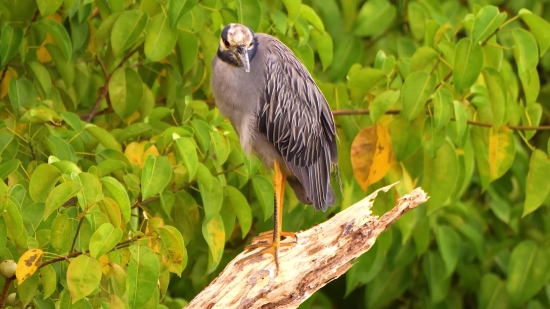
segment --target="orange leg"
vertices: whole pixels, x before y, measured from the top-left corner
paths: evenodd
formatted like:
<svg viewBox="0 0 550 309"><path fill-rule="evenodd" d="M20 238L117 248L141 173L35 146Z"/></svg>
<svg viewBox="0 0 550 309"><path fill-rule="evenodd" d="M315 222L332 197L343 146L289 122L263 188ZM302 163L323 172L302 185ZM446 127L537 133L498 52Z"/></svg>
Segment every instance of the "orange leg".
<svg viewBox="0 0 550 309"><path fill-rule="evenodd" d="M257 248L263 248L263 249L240 260L236 263L240 263L245 261L262 255L266 253L271 254L274 256L277 269L279 268L278 257L278 247L293 246L297 241L297 237L294 233L281 231L282 227L282 220L284 196L286 181L286 177L282 172L278 163L274 161L274 175L273 184L275 193L274 214L274 231L265 232L254 238L251 245L245 247L245 250L249 250ZM290 243L280 243L281 237L291 237L295 239L295 241Z"/></svg>

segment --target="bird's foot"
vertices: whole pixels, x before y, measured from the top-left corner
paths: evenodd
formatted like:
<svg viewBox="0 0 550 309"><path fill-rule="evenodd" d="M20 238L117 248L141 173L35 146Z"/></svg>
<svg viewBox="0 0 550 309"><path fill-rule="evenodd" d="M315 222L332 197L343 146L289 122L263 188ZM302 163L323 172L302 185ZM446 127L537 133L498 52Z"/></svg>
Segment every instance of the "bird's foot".
<svg viewBox="0 0 550 309"><path fill-rule="evenodd" d="M277 272L279 269L278 251L279 247L290 247L295 245L295 242L284 243L269 241L270 242L264 243L266 242L254 243L245 247L245 250L251 250L259 248L264 248L257 252L247 256L237 261L236 264L240 264L244 262L255 258L263 255L264 254L270 254L274 256L276 267ZM263 235L259 234L261 235L257 237L261 237ZM289 233L292 234L294 233ZM267 237L262 237L265 238Z"/></svg>
<svg viewBox="0 0 550 309"><path fill-rule="evenodd" d="M258 243L268 243L272 241L273 237L273 230L269 231L263 232L257 236L253 238L250 246L246 246L245 249L246 251L251 246ZM293 240L290 244L296 244L298 241L298 237L296 233L290 232L280 232L281 241L282 240L288 238L293 238Z"/></svg>

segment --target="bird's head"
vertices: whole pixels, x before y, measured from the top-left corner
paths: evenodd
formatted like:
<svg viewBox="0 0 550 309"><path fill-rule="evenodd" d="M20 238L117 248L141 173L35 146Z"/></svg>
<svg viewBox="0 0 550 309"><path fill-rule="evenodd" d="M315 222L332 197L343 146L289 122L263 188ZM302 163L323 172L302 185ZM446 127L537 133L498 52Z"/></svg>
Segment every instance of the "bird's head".
<svg viewBox="0 0 550 309"><path fill-rule="evenodd" d="M256 51L256 44L253 31L244 25L238 24L229 24L222 30L220 44L218 52L218 56L223 60L234 65L242 67L246 72L250 72L250 62Z"/></svg>

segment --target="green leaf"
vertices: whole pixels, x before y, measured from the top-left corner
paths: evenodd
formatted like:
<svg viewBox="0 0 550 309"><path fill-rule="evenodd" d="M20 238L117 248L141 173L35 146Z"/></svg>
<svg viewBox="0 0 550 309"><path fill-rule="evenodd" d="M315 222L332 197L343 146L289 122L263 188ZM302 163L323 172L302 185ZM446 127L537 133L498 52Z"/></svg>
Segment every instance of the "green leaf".
<svg viewBox="0 0 550 309"><path fill-rule="evenodd" d="M131 250L132 254L129 264L126 283L126 291L130 308L137 309L142 309L153 295L156 288L157 290L157 283L160 272L160 268L158 259L153 251L146 246L142 246L134 245Z"/></svg>
<svg viewBox="0 0 550 309"><path fill-rule="evenodd" d="M37 0L36 3L37 1L38 8L42 17L46 17L56 12L59 8L63 2L63 0Z"/></svg>
<svg viewBox="0 0 550 309"><path fill-rule="evenodd" d="M130 116L139 109L143 93L143 85L138 73L131 69L121 67L114 72L109 83L109 95L114 111L122 118L126 118Z"/></svg>
<svg viewBox="0 0 550 309"><path fill-rule="evenodd" d="M117 56L121 55L125 50L133 46L147 25L147 15L142 13L138 10L131 10L123 12L113 25L111 36L111 44L114 55Z"/></svg>
<svg viewBox="0 0 550 309"><path fill-rule="evenodd" d="M441 257L437 252L430 251L423 257L423 266L424 274L428 280L428 284L430 293L431 303L436 304L442 301L446 297L449 290L450 284L450 279L445 274L445 266Z"/></svg>
<svg viewBox="0 0 550 309"><path fill-rule="evenodd" d="M102 189L101 185L98 178L96 176L89 173L81 173L77 175L73 175L73 180L81 184L82 190L77 196L79 203L82 209L88 209L94 205L103 198Z"/></svg>
<svg viewBox="0 0 550 309"><path fill-rule="evenodd" d="M187 74L197 61L197 57L199 49L199 42L197 38L194 33L178 30L178 37L177 41L181 60L183 67L183 74Z"/></svg>
<svg viewBox="0 0 550 309"><path fill-rule="evenodd" d="M439 57L439 53L432 48L428 47L419 47L415 52L412 57L410 61L409 68L409 73L413 73L419 71L424 71L428 72L432 70L436 64Z"/></svg>
<svg viewBox="0 0 550 309"><path fill-rule="evenodd" d="M186 266L188 258L186 249L185 249L183 237L179 231L174 227L166 225L167 226L160 227L157 231L160 238L158 244L159 244L160 254L165 265L168 267L169 271L174 273L181 277L181 273Z"/></svg>
<svg viewBox="0 0 550 309"><path fill-rule="evenodd" d="M150 154L146 158L143 168L141 178L141 185L142 199L145 200L158 194L161 193L168 184L172 176L172 167L168 159L163 156L156 157Z"/></svg>
<svg viewBox="0 0 550 309"><path fill-rule="evenodd" d="M422 134L422 145L427 154L433 159L436 155L436 154L439 149L444 143L446 138L446 134L445 130L439 129L438 131L435 127L433 117L426 117L423 127Z"/></svg>
<svg viewBox="0 0 550 309"><path fill-rule="evenodd" d="M14 78L10 79L8 91L9 98L14 112L19 116L19 111L21 107L27 107L31 105L29 104L37 99L38 95L32 84L29 80L24 77L19 78Z"/></svg>
<svg viewBox="0 0 550 309"><path fill-rule="evenodd" d="M100 264L95 258L84 255L80 255L70 262L67 271L67 283L72 299L73 304L91 293L96 289L100 282L102 274Z"/></svg>
<svg viewBox="0 0 550 309"><path fill-rule="evenodd" d="M46 164L40 164L34 171L31 177L29 184L29 193L34 202L45 202L48 196L54 187L61 176L61 174L57 168L52 165Z"/></svg>
<svg viewBox="0 0 550 309"><path fill-rule="evenodd" d="M178 22L183 15L193 9L197 3L197 0L170 0L168 7L168 18L170 23L170 27L175 27Z"/></svg>
<svg viewBox="0 0 550 309"><path fill-rule="evenodd" d="M271 182L265 177L260 175L256 175L252 180L252 183L255 194L259 202L262 207L262 210L264 214L264 220L266 220L272 216L274 208L274 190Z"/></svg>
<svg viewBox="0 0 550 309"><path fill-rule="evenodd" d="M461 102L457 101L453 101L454 112L455 116L455 129L458 141L461 141L467 130L467 116L464 107Z"/></svg>
<svg viewBox="0 0 550 309"><path fill-rule="evenodd" d="M18 160L16 159L12 159L8 161L1 164L0 165L0 179L5 179L12 173L17 170L17 169L21 164L22 163Z"/></svg>
<svg viewBox="0 0 550 309"><path fill-rule="evenodd" d="M546 249L540 247L531 240L524 240L515 247L510 256L508 267L508 276L506 284L511 307L517 307L525 302L537 294L547 281L548 273L550 270L550 260Z"/></svg>
<svg viewBox="0 0 550 309"><path fill-rule="evenodd" d="M384 115L386 111L398 101L400 94L400 90L386 90L386 91L378 95L369 106L370 113L370 117L374 124L382 115Z"/></svg>
<svg viewBox="0 0 550 309"><path fill-rule="evenodd" d="M539 208L550 192L550 185L547 179L550 168L550 162L546 153L536 148L532 153L529 165L529 169L527 176L525 191L525 202L522 217L523 217Z"/></svg>
<svg viewBox="0 0 550 309"><path fill-rule="evenodd" d="M256 0L236 0L236 8L238 19L238 23L246 25L253 31L257 31L259 29L262 13L260 3Z"/></svg>
<svg viewBox="0 0 550 309"><path fill-rule="evenodd" d="M220 131L212 131L210 140L212 144L212 149L213 149L218 166L222 166L228 158L230 151L230 145L227 137Z"/></svg>
<svg viewBox="0 0 550 309"><path fill-rule="evenodd" d="M196 146L190 138L175 136L174 140L175 142L175 147L178 153L182 158L190 179L194 179L198 166L198 157L196 151Z"/></svg>
<svg viewBox="0 0 550 309"><path fill-rule="evenodd" d="M479 308L490 309L505 308L509 308L508 303L508 296L505 283L497 276L491 273L487 273L481 278L480 291L479 304Z"/></svg>
<svg viewBox="0 0 550 309"><path fill-rule="evenodd" d="M451 195L457 182L459 171L459 164L456 152L452 144L447 141L439 148L434 159L426 155L424 157L424 177L422 181L422 187L430 197L427 203L428 205L428 214L430 214L441 207Z"/></svg>
<svg viewBox="0 0 550 309"><path fill-rule="evenodd" d="M468 38L463 38L457 42L455 50L454 62L453 79L454 86L460 91L467 89L476 81L481 71L483 64L483 52L481 47L477 42L473 42Z"/></svg>
<svg viewBox="0 0 550 309"><path fill-rule="evenodd" d="M435 75L430 75L423 71L418 71L407 76L403 85L401 99L403 113L409 121L415 118L423 109L425 104L434 90L437 79Z"/></svg>
<svg viewBox="0 0 550 309"><path fill-rule="evenodd" d="M34 61L29 61L31 62L27 62L27 64L33 73L41 88L44 95L47 96L49 95L51 89L52 83L50 75L47 70L43 65L38 62Z"/></svg>
<svg viewBox="0 0 550 309"><path fill-rule="evenodd" d="M40 275L42 283L43 289L43 297L46 298L50 297L56 290L57 284L57 276L55 270L52 265L47 265L45 266L40 268Z"/></svg>
<svg viewBox="0 0 550 309"><path fill-rule="evenodd" d="M365 308L379 308L390 303L393 300L400 296L410 285L412 281L410 269L404 268L398 268L391 271L387 271L377 277L367 286L365 295Z"/></svg>
<svg viewBox="0 0 550 309"><path fill-rule="evenodd" d="M523 29L519 28L515 28L511 30L514 41L514 53L516 60L518 64L518 70L522 72L534 69L537 67L539 55L538 54L538 47L533 35L527 31Z"/></svg>
<svg viewBox="0 0 550 309"><path fill-rule="evenodd" d="M505 119L507 92L506 84L503 78L498 71L489 67L485 67L482 71L483 76L486 84L489 97L491 103L491 107L493 115L493 125L497 127L505 123Z"/></svg>
<svg viewBox="0 0 550 309"><path fill-rule="evenodd" d="M489 145L489 159L491 180L497 179L504 175L506 172L512 165L515 155L515 143L512 131L506 127L500 127L495 133L495 128L491 126Z"/></svg>
<svg viewBox="0 0 550 309"><path fill-rule="evenodd" d="M419 41L425 36L426 20L427 18L425 10L422 5L418 2L410 2L407 6L408 19L409 27L413 37Z"/></svg>
<svg viewBox="0 0 550 309"><path fill-rule="evenodd" d="M442 226L438 226L435 231L436 241L444 263L446 271L445 276L447 278L453 273L456 267L460 253L460 248L461 244L460 239L458 235L453 228L446 225Z"/></svg>
<svg viewBox="0 0 550 309"><path fill-rule="evenodd" d="M121 239L122 239L123 233L122 229L115 227L110 223L104 223L93 233L90 239L89 247L90 255L94 258L98 258L104 254L107 253L116 246Z"/></svg>
<svg viewBox="0 0 550 309"><path fill-rule="evenodd" d="M503 23L507 16L506 12L500 13L497 7L488 5L481 8L477 14L474 20L472 28L472 42L477 43L482 42L486 39L497 30L499 26Z"/></svg>
<svg viewBox="0 0 550 309"><path fill-rule="evenodd" d="M44 28L52 37L56 43L59 47L66 60L71 60L72 52L72 47L70 38L67 32L63 26L59 23L51 19L42 19L40 22L40 26L44 27Z"/></svg>
<svg viewBox="0 0 550 309"><path fill-rule="evenodd" d="M69 143L63 139L57 136L52 135L47 137L47 144L50 151L54 156L60 160L63 160L73 162L77 162L76 154L73 147ZM53 114L47 115L50 114L46 111L42 116L46 116L45 118L49 120L53 120ZM61 118L54 120L61 122Z"/></svg>
<svg viewBox="0 0 550 309"><path fill-rule="evenodd" d="M303 4L301 6L300 12L300 16L305 19L308 23L316 29L316 30L324 32L325 30L323 23L321 19L317 14L310 6Z"/></svg>
<svg viewBox="0 0 550 309"><path fill-rule="evenodd" d="M311 37L314 43L322 65L323 70L329 67L332 61L333 57L333 42L330 34L325 31L320 31L315 29L311 31Z"/></svg>
<svg viewBox="0 0 550 309"><path fill-rule="evenodd" d="M73 181L67 181L52 189L45 202L44 218L48 218L50 214L54 212L72 197L73 197L82 189L81 185Z"/></svg>
<svg viewBox="0 0 550 309"><path fill-rule="evenodd" d="M392 139L392 149L398 161L403 161L414 153L421 145L421 137L424 120L419 117L411 123L402 115L399 115L394 117L394 118L390 125L390 136Z"/></svg>
<svg viewBox="0 0 550 309"><path fill-rule="evenodd" d="M199 180L199 190L200 190L204 208L205 215L204 222L208 222L218 215L220 210L223 203L223 189L219 181L215 177L211 177L211 184L210 189Z"/></svg>
<svg viewBox="0 0 550 309"><path fill-rule="evenodd" d="M375 36L381 34L393 24L397 11L395 6L386 0L372 0L366 2L362 7L357 17L354 28L354 34L358 36Z"/></svg>
<svg viewBox="0 0 550 309"><path fill-rule="evenodd" d="M235 188L228 186L224 186L224 192L227 199L231 205L238 219L242 234L243 240L249 232L252 222L252 216L250 207L247 200L241 192Z"/></svg>
<svg viewBox="0 0 550 309"><path fill-rule="evenodd" d="M433 116L435 130L438 130L442 128L450 121L453 114L453 110L454 108L452 94L448 90L444 88L440 88L435 94L433 99L434 109L434 118Z"/></svg>
<svg viewBox="0 0 550 309"><path fill-rule="evenodd" d="M177 31L169 25L168 17L166 17L162 12L153 17L150 23L145 40L144 52L148 60L153 61L158 61L164 58L170 54L176 43L177 37Z"/></svg>
<svg viewBox="0 0 550 309"><path fill-rule="evenodd" d="M2 214L4 220L8 231L10 236L10 240L12 240L18 248L19 251L27 251L27 237L25 228L21 214L20 210L10 197L7 202L5 210ZM53 224L52 227L53 230Z"/></svg>
<svg viewBox="0 0 550 309"><path fill-rule="evenodd" d="M288 26L292 26L296 19L300 16L301 4L301 0L283 0L284 5L288 14Z"/></svg>
<svg viewBox="0 0 550 309"><path fill-rule="evenodd" d="M126 223L130 220L131 212L131 207L129 197L127 192L120 182L114 178L109 176L101 178L102 183L118 206L125 223Z"/></svg>
<svg viewBox="0 0 550 309"><path fill-rule="evenodd" d="M111 134L111 133L104 129L99 127L92 124L86 124L85 126L85 130L89 133L104 147L113 149L119 152L123 151L122 150L121 146Z"/></svg>
<svg viewBox="0 0 550 309"><path fill-rule="evenodd" d="M58 250L58 254L64 254L68 252L72 243L73 237L74 224L74 220L70 218L64 214L58 214L56 218L53 221L51 227L51 236L50 240L51 244L54 248Z"/></svg>
<svg viewBox="0 0 550 309"><path fill-rule="evenodd" d="M542 105L538 103L530 103L527 107L523 108L523 113L521 113L521 117L522 123L526 126L538 126L540 123L542 117L543 109ZM530 140L537 132L536 130L524 130L525 139Z"/></svg>
<svg viewBox="0 0 550 309"><path fill-rule="evenodd" d="M212 219L203 223L202 228L202 232L203 236L207 243L209 248L208 263L207 267L206 274L210 274L216 269L220 262L223 254L225 242L225 231L224 227L223 220L220 215L216 214Z"/></svg>
<svg viewBox="0 0 550 309"><path fill-rule="evenodd" d="M17 27L13 28L7 24L3 26L0 36L0 56L1 62L0 67L4 67L11 59L17 52L22 41L24 32L22 28Z"/></svg>
<svg viewBox="0 0 550 309"><path fill-rule="evenodd" d="M387 77L380 69L365 68L349 74L348 81L347 85L350 90L351 96L357 100L362 101L370 89Z"/></svg>
<svg viewBox="0 0 550 309"><path fill-rule="evenodd" d="M56 67L64 82L66 87L70 87L73 85L75 77L75 71L74 66L70 60L66 58L59 46L49 43L48 43L45 45L48 52L51 56L55 63Z"/></svg>
<svg viewBox="0 0 550 309"><path fill-rule="evenodd" d="M522 19L528 26L531 32L535 38L538 44L540 57L543 57L550 46L550 23L543 18L539 16L524 8L520 9L518 14Z"/></svg>

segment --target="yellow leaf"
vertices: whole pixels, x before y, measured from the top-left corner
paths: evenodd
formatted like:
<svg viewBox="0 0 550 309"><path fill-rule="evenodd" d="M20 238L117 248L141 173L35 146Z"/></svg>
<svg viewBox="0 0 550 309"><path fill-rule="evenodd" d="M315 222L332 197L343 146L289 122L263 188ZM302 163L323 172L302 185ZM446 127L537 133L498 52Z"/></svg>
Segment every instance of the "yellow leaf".
<svg viewBox="0 0 550 309"><path fill-rule="evenodd" d="M10 68L8 68L2 81L0 85L0 99L3 99L8 93L8 91L9 83L12 77L16 77L18 76L16 71Z"/></svg>
<svg viewBox="0 0 550 309"><path fill-rule="evenodd" d="M47 42L48 43L53 43L54 41L52 36L48 33L47 33L45 41L43 42L37 50L36 53L38 60L42 63L46 63L52 60L51 56L45 46Z"/></svg>
<svg viewBox="0 0 550 309"><path fill-rule="evenodd" d="M208 274L214 271L218 265L221 260L223 254L225 242L225 231L222 218L218 213L215 217L205 224L203 222L202 231L203 236L207 243L209 247L208 264L206 272Z"/></svg>
<svg viewBox="0 0 550 309"><path fill-rule="evenodd" d="M41 263L43 255L43 251L39 249L31 249L33 250L26 251L20 258L17 264L16 275L18 281L18 285L20 285L36 271Z"/></svg>
<svg viewBox="0 0 550 309"><path fill-rule="evenodd" d="M129 118L124 119L124 122L128 125L132 124L134 122L139 119L141 115L140 115L139 111L135 111L133 114L128 117Z"/></svg>
<svg viewBox="0 0 550 309"><path fill-rule="evenodd" d="M126 148L124 152L130 163L138 165L142 168L144 164L145 159L149 154L153 154L156 158L160 155L155 145L150 146L147 150L144 151L145 145L150 142L145 141L141 142L131 142Z"/></svg>
<svg viewBox="0 0 550 309"><path fill-rule="evenodd" d="M490 131L489 150L489 162L491 179L494 180L504 175L511 166L513 162L515 154L515 144L512 131L506 127L502 126L496 131L493 126Z"/></svg>
<svg viewBox="0 0 550 309"><path fill-rule="evenodd" d="M383 178L390 168L393 156L391 140L390 136L386 128L379 125L364 128L355 138L351 147L351 162L355 178L363 190L366 191L369 185L374 183Z"/></svg>
<svg viewBox="0 0 550 309"><path fill-rule="evenodd" d="M111 272L110 262L109 258L107 254L102 254L98 259L98 260L100 264L102 273L104 274L107 279L109 279Z"/></svg>

